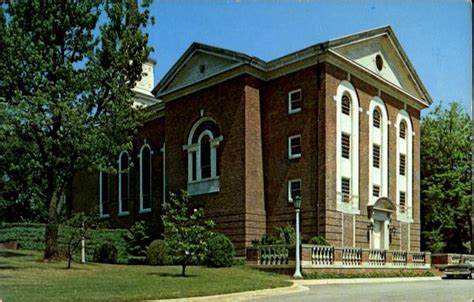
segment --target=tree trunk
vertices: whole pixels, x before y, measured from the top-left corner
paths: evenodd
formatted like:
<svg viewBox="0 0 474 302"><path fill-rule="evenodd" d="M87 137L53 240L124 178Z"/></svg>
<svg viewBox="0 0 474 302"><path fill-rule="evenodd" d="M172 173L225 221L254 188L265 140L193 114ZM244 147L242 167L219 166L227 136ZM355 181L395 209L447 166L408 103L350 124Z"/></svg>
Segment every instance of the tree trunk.
<svg viewBox="0 0 474 302"><path fill-rule="evenodd" d="M57 257L59 252L58 246L59 228L57 222L58 218L57 207L58 209L59 196L56 190L52 195L49 205L48 222L46 226L45 233L45 247L43 259L46 260L51 260Z"/></svg>
<svg viewBox="0 0 474 302"><path fill-rule="evenodd" d="M182 277L185 277L185 273L186 265L182 265Z"/></svg>

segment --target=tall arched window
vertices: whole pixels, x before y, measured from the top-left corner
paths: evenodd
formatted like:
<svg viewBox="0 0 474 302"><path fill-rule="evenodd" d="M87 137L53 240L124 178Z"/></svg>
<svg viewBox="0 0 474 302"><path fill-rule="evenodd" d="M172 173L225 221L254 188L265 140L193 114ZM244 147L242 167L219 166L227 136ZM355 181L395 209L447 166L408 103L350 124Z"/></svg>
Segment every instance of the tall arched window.
<svg viewBox="0 0 474 302"><path fill-rule="evenodd" d="M119 215L128 215L129 213L130 186L129 155L127 151L122 151L119 156L118 165L118 182L119 184L118 189L118 193Z"/></svg>
<svg viewBox="0 0 474 302"><path fill-rule="evenodd" d="M152 182L152 166L151 157L153 153L149 145L145 143L141 148L139 157L140 159L140 212L147 212L151 211L151 204Z"/></svg>
<svg viewBox="0 0 474 302"><path fill-rule="evenodd" d="M371 101L367 113L369 116L369 185L368 189L369 193L368 205L372 205L381 197L388 197L388 115L383 100L379 97L374 97Z"/></svg>
<svg viewBox="0 0 474 302"><path fill-rule="evenodd" d="M216 123L210 117L204 117L195 123L190 132L188 138L188 144L182 147L188 154L188 192L192 195L196 195L217 192L220 190L219 174L219 156L218 147L223 138Z"/></svg>
<svg viewBox="0 0 474 302"><path fill-rule="evenodd" d="M351 83L347 81L342 81L338 87L336 95L334 99L336 102L336 173L337 199L337 208L339 211L356 214L359 213L359 145L359 104L357 94L355 89Z"/></svg>
<svg viewBox="0 0 474 302"><path fill-rule="evenodd" d="M413 138L412 133L412 126L410 117L405 110L401 110L397 117L397 157L396 155L397 163L397 216L398 220L410 222L413 221L412 217L413 212L412 205L412 173L412 160L413 156L412 151L412 142Z"/></svg>
<svg viewBox="0 0 474 302"><path fill-rule="evenodd" d="M99 172L99 205L100 217L104 218L109 217L110 192L109 179L109 174L108 174L104 172Z"/></svg>

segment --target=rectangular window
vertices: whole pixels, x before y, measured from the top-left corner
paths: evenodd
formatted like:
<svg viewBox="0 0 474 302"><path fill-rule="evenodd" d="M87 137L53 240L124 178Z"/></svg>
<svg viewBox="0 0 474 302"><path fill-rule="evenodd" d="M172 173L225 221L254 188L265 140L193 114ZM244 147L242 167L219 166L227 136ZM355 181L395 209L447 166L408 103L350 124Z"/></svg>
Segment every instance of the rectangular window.
<svg viewBox="0 0 474 302"><path fill-rule="evenodd" d="M100 177L99 181L100 189L100 197L99 195L100 203L100 216L103 217L108 217L109 215L109 175L105 173L101 172L100 171L99 177Z"/></svg>
<svg viewBox="0 0 474 302"><path fill-rule="evenodd" d="M399 194L399 201L400 211L401 213L405 213L406 209L406 193L402 191L400 191Z"/></svg>
<svg viewBox="0 0 474 302"><path fill-rule="evenodd" d="M342 202L346 202L346 203L350 202L351 192L351 182L350 178L348 178L342 177L341 182L341 188L342 198Z"/></svg>
<svg viewBox="0 0 474 302"><path fill-rule="evenodd" d="M288 145L289 159L297 158L301 157L301 135L295 135L297 136L292 136L288 138Z"/></svg>
<svg viewBox="0 0 474 302"><path fill-rule="evenodd" d="M406 158L405 154L400 154L400 162L399 171L400 175L403 175L404 176L406 172Z"/></svg>
<svg viewBox="0 0 474 302"><path fill-rule="evenodd" d="M301 196L301 180L299 179L297 180L290 180L288 183L288 202L292 203L295 197L299 196L300 198Z"/></svg>
<svg viewBox="0 0 474 302"><path fill-rule="evenodd" d="M380 186L378 185L373 185L372 193L373 197L379 197L380 195Z"/></svg>
<svg viewBox="0 0 474 302"><path fill-rule="evenodd" d="M378 168L380 168L380 146L376 144L373 144L373 167Z"/></svg>
<svg viewBox="0 0 474 302"><path fill-rule="evenodd" d="M342 157L345 158L349 159L350 157L350 135L346 134L347 133L342 133L341 140Z"/></svg>
<svg viewBox="0 0 474 302"><path fill-rule="evenodd" d="M299 90L296 90L289 92L288 97L288 109L289 113L293 113L300 112L302 107L302 94L301 89L297 89Z"/></svg>

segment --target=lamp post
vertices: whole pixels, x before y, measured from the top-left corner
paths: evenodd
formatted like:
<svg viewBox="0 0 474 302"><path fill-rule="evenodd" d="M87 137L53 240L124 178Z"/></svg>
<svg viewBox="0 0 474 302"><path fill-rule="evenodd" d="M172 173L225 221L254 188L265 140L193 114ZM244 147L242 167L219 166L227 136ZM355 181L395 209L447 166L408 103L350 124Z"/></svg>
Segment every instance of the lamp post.
<svg viewBox="0 0 474 302"><path fill-rule="evenodd" d="M300 196L296 196L293 201L294 206L296 214L296 243L295 247L296 251L295 255L296 261L296 267L295 272L293 276L295 278L302 278L302 275L300 269L300 234L299 217L301 206L301 198Z"/></svg>

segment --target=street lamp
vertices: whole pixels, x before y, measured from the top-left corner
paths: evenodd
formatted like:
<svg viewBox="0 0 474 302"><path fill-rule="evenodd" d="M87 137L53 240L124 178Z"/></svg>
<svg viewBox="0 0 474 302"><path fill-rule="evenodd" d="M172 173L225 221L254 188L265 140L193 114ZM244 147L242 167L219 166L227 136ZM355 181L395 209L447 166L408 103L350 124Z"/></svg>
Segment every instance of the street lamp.
<svg viewBox="0 0 474 302"><path fill-rule="evenodd" d="M300 234L299 217L301 206L301 198L300 196L296 196L293 201L294 206L296 214L296 247L295 245L296 252L296 256L295 254L296 260L296 267L295 272L293 276L295 278L302 278L302 275L300 269Z"/></svg>

